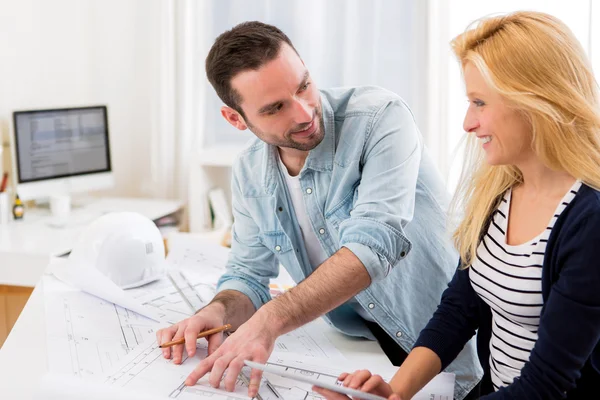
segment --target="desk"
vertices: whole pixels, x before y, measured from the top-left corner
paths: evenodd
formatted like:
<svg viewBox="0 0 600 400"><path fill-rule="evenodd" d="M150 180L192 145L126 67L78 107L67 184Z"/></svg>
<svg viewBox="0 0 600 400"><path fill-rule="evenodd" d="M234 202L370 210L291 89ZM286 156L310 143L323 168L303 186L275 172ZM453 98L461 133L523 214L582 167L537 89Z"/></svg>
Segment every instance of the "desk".
<svg viewBox="0 0 600 400"><path fill-rule="evenodd" d="M43 290L42 285L37 285L0 352L0 397L8 399L31 399L35 392L43 375L47 372L47 347ZM327 327L326 336L353 364L364 366L364 368L373 368L377 366L388 366L392 368L391 364L377 343L345 336L331 328Z"/></svg>
<svg viewBox="0 0 600 400"><path fill-rule="evenodd" d="M173 213L181 209L182 204L177 201L150 199L116 198L101 198L85 202L83 206L74 208L70 216L70 222L64 227L56 227L51 224L53 220L47 209L27 209L23 220L11 222L7 224L0 225L0 285L34 287L38 281L48 263L51 256L70 250L79 234L92 220L108 212L123 211L135 211L153 220Z"/></svg>

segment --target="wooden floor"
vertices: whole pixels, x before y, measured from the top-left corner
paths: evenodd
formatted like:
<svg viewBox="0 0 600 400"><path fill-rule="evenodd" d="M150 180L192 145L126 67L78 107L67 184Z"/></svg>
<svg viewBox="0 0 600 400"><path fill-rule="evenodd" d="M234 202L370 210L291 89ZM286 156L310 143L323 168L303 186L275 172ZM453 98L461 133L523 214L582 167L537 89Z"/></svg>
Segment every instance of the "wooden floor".
<svg viewBox="0 0 600 400"><path fill-rule="evenodd" d="M15 323L32 292L33 288L28 287L10 286L0 285L0 347L2 346L12 328Z"/></svg>

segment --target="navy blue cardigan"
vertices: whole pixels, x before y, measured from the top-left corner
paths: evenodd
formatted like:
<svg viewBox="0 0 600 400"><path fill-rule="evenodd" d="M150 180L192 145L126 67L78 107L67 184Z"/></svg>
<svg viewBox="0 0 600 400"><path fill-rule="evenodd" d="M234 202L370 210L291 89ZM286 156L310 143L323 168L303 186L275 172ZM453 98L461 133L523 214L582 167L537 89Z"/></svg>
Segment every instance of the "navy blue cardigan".
<svg viewBox="0 0 600 400"><path fill-rule="evenodd" d="M548 241L542 269L542 294L544 302L541 315L537 341L519 377L511 384L494 393L491 384L489 362L490 353L489 348L492 324L490 307L474 292L469 279L469 269L458 269L442 297L441 304L417 340L415 347L424 346L435 352L441 358L443 370L450 364L477 330L477 343L478 355L485 374L482 382L481 393L485 399L582 399L586 389L600 387L600 193L583 184L578 193L556 221Z"/></svg>

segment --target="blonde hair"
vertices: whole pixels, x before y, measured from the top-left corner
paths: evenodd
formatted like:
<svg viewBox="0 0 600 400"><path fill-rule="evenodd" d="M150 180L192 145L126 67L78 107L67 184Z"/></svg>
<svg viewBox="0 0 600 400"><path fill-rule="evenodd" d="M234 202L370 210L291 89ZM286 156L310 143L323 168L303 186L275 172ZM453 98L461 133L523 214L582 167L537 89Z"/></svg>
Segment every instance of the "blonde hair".
<svg viewBox="0 0 600 400"><path fill-rule="evenodd" d="M566 25L553 16L537 12L517 12L511 14L483 19L473 28L456 37L451 43L454 52L463 67L468 61L477 68L491 88L499 93L508 105L522 113L532 128L532 148L541 161L552 170L564 171L595 189L600 189L600 114L598 89L589 60L580 44ZM477 248L488 226L492 214L505 190L523 181L521 172L513 165L491 166L486 163L473 135L468 136L467 157L452 205L452 211L463 210L463 217L453 236L463 267L469 267L475 257Z"/></svg>

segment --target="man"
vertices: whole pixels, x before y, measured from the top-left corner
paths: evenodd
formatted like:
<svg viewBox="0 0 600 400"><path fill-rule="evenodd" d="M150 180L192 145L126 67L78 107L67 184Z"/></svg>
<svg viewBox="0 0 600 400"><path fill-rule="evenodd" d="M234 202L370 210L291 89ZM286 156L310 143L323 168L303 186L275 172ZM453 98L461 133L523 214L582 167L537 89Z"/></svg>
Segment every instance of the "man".
<svg viewBox="0 0 600 400"><path fill-rule="evenodd" d="M257 22L248 22L237 26L217 38L205 62L208 78L225 105L220 109L224 118L239 130L250 129L258 138L239 156L233 168L232 186L234 222L231 251L226 274L219 280L217 297L196 315L158 333L160 343L184 337L188 355L195 354L197 332L230 323L236 331L224 341L221 333L208 338L209 354L188 377L185 384L192 385L210 371L209 383L218 388L225 371L224 387L231 391L245 359L266 363L277 337L323 315L332 326L349 335L377 339L393 362L399 365L432 315L459 261L446 232L447 193L422 143L411 112L398 95L373 87L319 91L288 37L276 27ZM475 385L482 374L471 342L449 370L457 374L456 398L462 399ZM269 279L277 276L280 262L299 285L271 301L268 288ZM164 356L180 364L184 345L164 350ZM248 396L256 396L261 372L253 370Z"/></svg>

